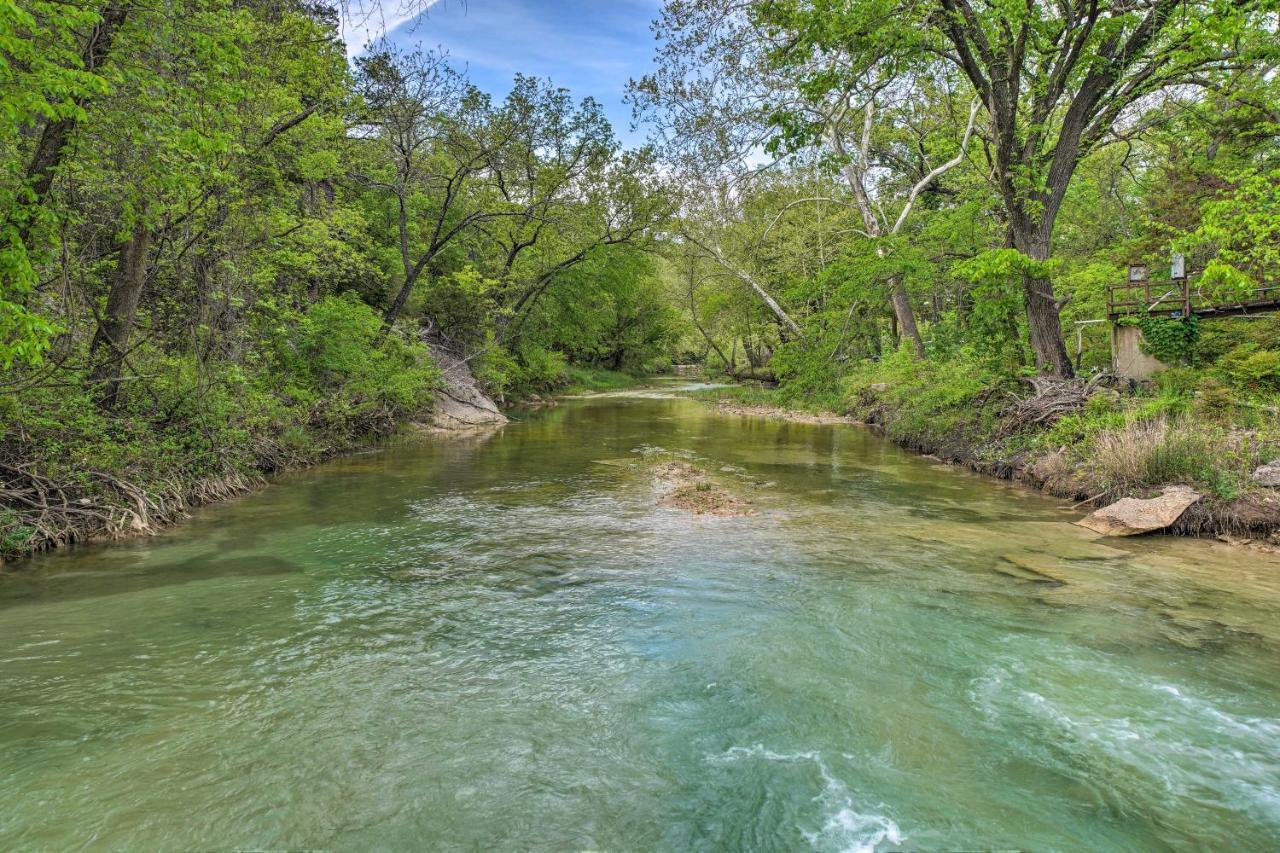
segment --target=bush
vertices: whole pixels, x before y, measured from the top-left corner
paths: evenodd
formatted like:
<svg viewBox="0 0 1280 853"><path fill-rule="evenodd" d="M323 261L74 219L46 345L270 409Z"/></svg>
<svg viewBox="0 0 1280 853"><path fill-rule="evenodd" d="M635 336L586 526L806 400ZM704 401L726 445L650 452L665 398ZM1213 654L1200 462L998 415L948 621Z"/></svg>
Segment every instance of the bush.
<svg viewBox="0 0 1280 853"><path fill-rule="evenodd" d="M905 346L876 364L866 364L845 381L845 397L848 407L869 414L874 410L882 410L885 430L892 439L916 443L938 443L962 437L981 442L996 433L995 408L978 405L1004 384L1011 384L1011 379L992 372L983 357L963 353L949 361L929 361L917 359Z"/></svg>
<svg viewBox="0 0 1280 853"><path fill-rule="evenodd" d="M1212 422L1226 424L1232 421L1238 405L1238 400L1233 390L1222 382L1212 378L1205 378L1200 383L1194 400L1193 409L1197 417Z"/></svg>
<svg viewBox="0 0 1280 853"><path fill-rule="evenodd" d="M1256 343L1245 343L1235 347L1220 359L1217 366L1218 371L1225 380L1232 385L1245 391L1274 393L1280 391L1280 351L1260 348Z"/></svg>
<svg viewBox="0 0 1280 853"><path fill-rule="evenodd" d="M770 365L781 384L779 390L782 401L789 405L801 403L819 408L838 409L842 403L841 384L842 368L832 360L830 350L820 341L803 339L780 345Z"/></svg>

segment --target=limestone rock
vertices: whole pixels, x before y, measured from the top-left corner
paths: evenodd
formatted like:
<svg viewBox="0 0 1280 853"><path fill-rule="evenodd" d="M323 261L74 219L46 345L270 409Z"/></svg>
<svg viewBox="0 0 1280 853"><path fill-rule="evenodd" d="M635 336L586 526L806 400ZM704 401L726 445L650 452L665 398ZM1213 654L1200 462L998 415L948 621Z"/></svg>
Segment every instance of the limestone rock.
<svg viewBox="0 0 1280 853"><path fill-rule="evenodd" d="M1269 487L1280 487L1280 462L1274 462L1269 464L1258 467L1253 473L1251 477L1253 481L1261 485Z"/></svg>
<svg viewBox="0 0 1280 853"><path fill-rule="evenodd" d="M436 392L431 424L438 429L463 429L508 423L498 406L479 389L467 362L449 346L435 336L424 337L437 368L442 372L443 387Z"/></svg>
<svg viewBox="0 0 1280 853"><path fill-rule="evenodd" d="M1158 498L1146 499L1126 498L1096 511L1076 524L1106 536L1130 536L1163 529L1173 524L1191 506L1202 497L1188 486L1170 486Z"/></svg>

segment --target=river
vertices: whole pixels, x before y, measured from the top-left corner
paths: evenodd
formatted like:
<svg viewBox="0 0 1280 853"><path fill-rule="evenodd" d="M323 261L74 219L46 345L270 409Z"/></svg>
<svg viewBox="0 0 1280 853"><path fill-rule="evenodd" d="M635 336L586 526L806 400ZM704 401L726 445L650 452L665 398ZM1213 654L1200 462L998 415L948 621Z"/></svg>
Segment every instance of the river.
<svg viewBox="0 0 1280 853"><path fill-rule="evenodd" d="M1223 545L1166 538L1097 542L1058 501L914 457L860 428L728 416L663 391L566 401L485 436L420 438L281 478L258 494L210 508L159 537L52 553L0 577L0 842L2 850L304 848L351 850L844 850L1016 848L1047 850L1275 849L1280 835L1280 561ZM753 501L757 514L710 519L656 504L649 462L675 458L693 461Z"/></svg>

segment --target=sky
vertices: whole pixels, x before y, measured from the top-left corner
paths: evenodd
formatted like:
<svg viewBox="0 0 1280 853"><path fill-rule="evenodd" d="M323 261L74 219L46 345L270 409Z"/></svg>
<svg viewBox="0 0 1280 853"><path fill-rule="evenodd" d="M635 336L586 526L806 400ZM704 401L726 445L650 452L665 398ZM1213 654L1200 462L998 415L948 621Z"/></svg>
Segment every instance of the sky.
<svg viewBox="0 0 1280 853"><path fill-rule="evenodd" d="M631 110L622 100L627 79L645 74L652 65L654 41L648 25L661 8L660 0L432 0L426 12L407 19L391 2L382 4L380 13L356 18L343 29L350 55L356 55L367 40L385 30L392 41L404 48L445 49L458 69L465 69L473 83L497 97L505 96L516 72L546 78L572 92L576 99L590 95L601 103L619 138L629 147L641 144L644 133L631 131Z"/></svg>

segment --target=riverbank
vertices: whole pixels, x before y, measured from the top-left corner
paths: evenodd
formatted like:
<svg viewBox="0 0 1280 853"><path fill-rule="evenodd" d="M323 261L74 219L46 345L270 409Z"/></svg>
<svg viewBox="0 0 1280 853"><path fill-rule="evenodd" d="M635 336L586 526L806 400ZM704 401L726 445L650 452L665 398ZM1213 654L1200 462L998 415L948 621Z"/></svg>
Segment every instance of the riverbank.
<svg viewBox="0 0 1280 853"><path fill-rule="evenodd" d="M398 417L338 440L322 442L319 435L308 435L311 447L306 453L295 447L286 452L265 433L246 434L244 444L219 448L226 460L223 472L200 474L201 460L195 457L162 457L163 439L156 436L126 446L113 460L97 469L63 459L21 463L0 461L0 568L34 554L75 544L151 535L187 518L195 508L236 498L260 489L276 475L302 469L376 445L407 425ZM64 456L89 455L86 445L71 445ZM176 467L167 472L156 466L156 458L168 458ZM5 447L7 458L16 455L13 444Z"/></svg>
<svg viewBox="0 0 1280 853"><path fill-rule="evenodd" d="M378 315L355 299L330 297L276 325L248 351L241 366L211 365L193 354L142 353L154 372L122 385L116 397L105 400L91 372L64 367L65 380L56 385L15 384L0 392L0 562L77 542L145 535L185 517L192 507L237 496L258 487L273 473L301 468L376 443L429 409L444 382L427 343L406 334L383 335Z"/></svg>
<svg viewBox="0 0 1280 853"><path fill-rule="evenodd" d="M152 535L187 518L194 508L239 497L264 487L273 477L384 444L398 434L462 432L506 423L506 417L480 389L466 364L431 342L409 343L391 338L398 373L380 360L343 360L344 371L318 369L313 387L292 387L288 395L261 388L243 388L239 406L221 406L222 422L201 421L203 431L193 434L189 420L160 421L140 416L125 418L101 411L84 391L14 401L4 406L14 417L0 437L0 568L41 552L74 544ZM618 390L639 385L648 378L616 371L570 367L558 395ZM508 408L554 404L554 396L509 402Z"/></svg>
<svg viewBox="0 0 1280 853"><path fill-rule="evenodd" d="M1125 497L1149 498L1167 486L1190 485L1202 495L1166 532L1175 535L1216 538L1234 544L1249 544L1269 551L1280 546L1280 495L1250 477L1255 467L1269 461L1271 449L1254 434L1222 428L1208 433L1202 424L1174 419L1159 411L1149 418L1126 418L1123 413L1136 402L1110 389L1087 393L1079 410L1019 429L1033 394L1018 402L1011 389L990 390L977 406L951 404L928 411L930 399L921 388L910 390L875 382L858 388L840 413L788 397L776 389L738 386L697 392L691 396L728 414L770 417L801 423L850 423L869 427L898 445L931 458L1001 480L1015 481L1072 503L1083 514Z"/></svg>

